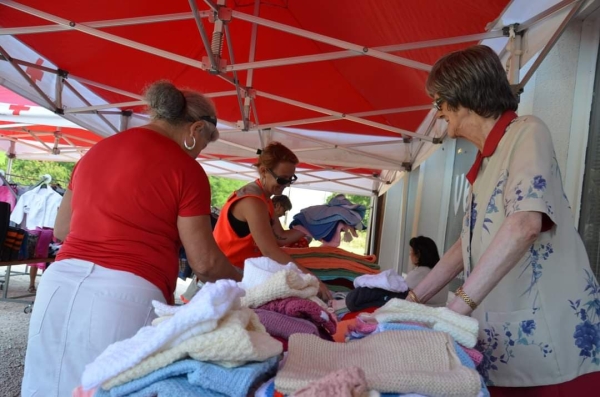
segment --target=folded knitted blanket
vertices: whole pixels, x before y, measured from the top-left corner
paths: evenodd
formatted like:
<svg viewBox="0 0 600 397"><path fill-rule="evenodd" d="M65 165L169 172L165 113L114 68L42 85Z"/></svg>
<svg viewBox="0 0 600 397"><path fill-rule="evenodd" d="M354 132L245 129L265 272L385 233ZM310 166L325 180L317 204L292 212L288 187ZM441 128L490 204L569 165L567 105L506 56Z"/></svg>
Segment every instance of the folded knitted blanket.
<svg viewBox="0 0 600 397"><path fill-rule="evenodd" d="M362 255L353 253L340 248L324 247L307 247L309 248L297 249L284 249L288 254L294 257L301 256L309 256L332 257L337 257L351 259L357 262L364 262L373 265L377 261L377 257L374 255Z"/></svg>
<svg viewBox="0 0 600 397"><path fill-rule="evenodd" d="M195 335L213 331L217 326L218 322L227 312L240 306L240 298L244 293L233 280L220 280L215 283L207 283L197 295L186 305L174 310L167 309L162 305L156 305L160 314L169 313L174 315L171 319L156 326L147 326L142 328L131 338L114 343L109 346L91 363L86 366L82 376L82 386L86 390L96 387L108 380L140 363L144 359L164 348L192 328Z"/></svg>
<svg viewBox="0 0 600 397"><path fill-rule="evenodd" d="M235 368L227 368L214 364L189 359L181 360L151 373L143 377L106 391L101 389L95 397L121 397L135 395L151 395L150 392L160 391L159 396L168 395L177 395L172 393L181 389L196 392L196 396L216 395L220 396L225 395L231 397L246 397L252 387L256 386L274 374L278 363L278 357L273 357L265 361L251 363ZM172 378L177 378L175 382L163 382Z"/></svg>
<svg viewBox="0 0 600 397"><path fill-rule="evenodd" d="M283 314L271 311L259 309L254 309L261 322L265 327L267 332L272 336L282 338L286 340L293 334L298 333L310 334L319 336L319 330L315 324L305 319L291 317Z"/></svg>
<svg viewBox="0 0 600 397"><path fill-rule="evenodd" d="M177 376L175 377L167 378L151 384L142 389L126 395L129 397L194 397L198 396L207 397L224 397L223 394L198 386L190 384L188 380L185 376ZM107 397L111 396L110 392L104 391L96 393L94 397Z"/></svg>
<svg viewBox="0 0 600 397"><path fill-rule="evenodd" d="M426 326L414 323L384 323L378 325L377 329L373 332L377 333L382 332L414 330L423 330L429 332L438 332L426 327ZM454 340L454 347L461 364L468 368L475 370L477 366L482 360L476 361L472 358L478 354L475 354L476 350L463 347ZM485 384L483 377L480 377L481 383L481 387L480 396L489 396L489 392Z"/></svg>
<svg viewBox="0 0 600 397"><path fill-rule="evenodd" d="M357 367L348 367L333 372L303 388L294 393L291 397L364 397L368 396L367 386L364 371Z"/></svg>
<svg viewBox="0 0 600 397"><path fill-rule="evenodd" d="M285 265L282 265L275 261L267 257L258 257L254 258L246 259L244 263L244 269L242 281L238 285L245 290L252 288L264 283L274 274L282 270L290 270L302 273L294 263L289 263Z"/></svg>
<svg viewBox="0 0 600 397"><path fill-rule="evenodd" d="M336 322L332 314L313 301L296 297L289 297L291 298L279 299L267 303L258 307L261 309L272 311L293 317L306 319L317 325L322 327L332 334L336 333Z"/></svg>
<svg viewBox="0 0 600 397"><path fill-rule="evenodd" d="M133 367L121 373L101 385L107 390L147 375L156 370L164 367L178 360L189 357L199 361L211 361L226 367L236 367L251 361L262 361L282 353L282 344L268 335L256 314L250 309L245 308L232 311L220 321L216 330L193 337L170 349L156 353Z"/></svg>
<svg viewBox="0 0 600 397"><path fill-rule="evenodd" d="M246 294L242 301L242 305L251 308L256 308L276 299L292 297L309 298L316 297L319 285L317 278L312 275L297 272L297 271L286 269L273 274L268 280L257 286L246 290Z"/></svg>
<svg viewBox="0 0 600 397"><path fill-rule="evenodd" d="M453 340L446 333L423 331L389 331L369 336L351 343L337 343L324 341L312 335L296 334L290 338L288 355L284 365L275 378L276 389L285 394L291 394L319 379L326 373L351 366L358 366L364 370L368 388L389 393L416 393L433 397L474 397L478 395L481 388L480 378L477 372L462 365L456 353Z"/></svg>
<svg viewBox="0 0 600 397"><path fill-rule="evenodd" d="M461 315L444 307L431 307L424 305L399 299L391 299L389 302L371 314L361 314L360 317L366 321L371 321L375 320L379 323L398 322L415 322L424 324L435 330L446 332L452 336L458 343L469 348L474 347L477 341L477 337L479 326L477 319Z"/></svg>

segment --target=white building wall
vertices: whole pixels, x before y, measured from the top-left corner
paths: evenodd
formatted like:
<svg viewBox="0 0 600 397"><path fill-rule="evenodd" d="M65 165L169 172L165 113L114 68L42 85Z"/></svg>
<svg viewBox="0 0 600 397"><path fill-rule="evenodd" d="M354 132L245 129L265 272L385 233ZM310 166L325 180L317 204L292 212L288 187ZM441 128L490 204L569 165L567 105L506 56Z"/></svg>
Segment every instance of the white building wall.
<svg viewBox="0 0 600 397"><path fill-rule="evenodd" d="M379 253L378 262L382 270L392 269L399 270L400 246L400 242L402 234L402 227L403 223L401 214L402 210L405 183L403 179L392 186L385 195L385 210L383 220Z"/></svg>
<svg viewBox="0 0 600 397"><path fill-rule="evenodd" d="M566 193L570 198L574 213L578 214L578 203L581 199L581 184L588 132L591 94L586 91L593 84L598 48L598 20L589 18L585 21L573 21L568 27L528 83L521 97L519 115L532 114L540 118L549 126L559 165L562 172ZM441 252L443 250L451 184L451 171L455 155L453 143L448 139L442 147L422 164L420 179L416 170L395 185L386 195L386 208L380 252L380 263L383 269L393 268L400 271L408 267L408 241L412 236L423 235L433 238ZM408 216L402 217L403 199L418 199L420 204L409 202L405 209ZM417 195L419 189L418 181L422 181L421 192Z"/></svg>
<svg viewBox="0 0 600 397"><path fill-rule="evenodd" d="M535 79L530 80L525 88L525 92L521 99L519 114L532 114L543 120L548 126L550 130L557 157L558 163L563 174L563 183L565 182L567 158L571 133L571 125L580 46L582 26L582 21L573 21L567 28L559 40L535 73Z"/></svg>

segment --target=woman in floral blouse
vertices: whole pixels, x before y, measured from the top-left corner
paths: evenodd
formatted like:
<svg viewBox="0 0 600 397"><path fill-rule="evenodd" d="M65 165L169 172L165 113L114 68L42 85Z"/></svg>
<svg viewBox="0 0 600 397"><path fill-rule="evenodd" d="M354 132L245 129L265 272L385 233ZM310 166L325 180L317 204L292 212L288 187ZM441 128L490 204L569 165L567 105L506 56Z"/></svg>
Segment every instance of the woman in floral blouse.
<svg viewBox="0 0 600 397"><path fill-rule="evenodd" d="M535 116L516 117L517 99L513 94L498 56L487 46L476 46L444 56L434 65L427 82L428 93L433 97L438 117L446 120L450 138L464 137L478 147L479 153L467 178L471 184L470 209L465 216L461 236L430 273L409 295L409 300L425 302L463 271L466 281L448 307L456 312L477 318L480 322L479 347L485 355L481 370L489 385L492 396L572 396L593 393L600 384L600 287L590 267L585 248L574 226L574 219L563 189L561 176L548 127Z"/></svg>

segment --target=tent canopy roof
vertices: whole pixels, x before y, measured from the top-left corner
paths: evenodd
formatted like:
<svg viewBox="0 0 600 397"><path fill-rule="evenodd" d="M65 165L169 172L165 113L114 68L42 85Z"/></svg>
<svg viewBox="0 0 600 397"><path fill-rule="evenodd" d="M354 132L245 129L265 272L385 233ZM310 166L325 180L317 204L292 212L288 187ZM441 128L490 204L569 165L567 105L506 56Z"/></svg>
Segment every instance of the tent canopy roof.
<svg viewBox="0 0 600 397"><path fill-rule="evenodd" d="M459 0L444 2L429 0L300 1L278 0L223 0L152 2L107 0L93 6L74 0L62 0L60 8L44 0L27 0L27 5L9 0L0 0L0 52L7 62L0 62L1 84L101 136L109 136L124 128L144 124L142 91L149 84L161 78L208 94L217 106L223 138L206 149L201 159L210 172L225 174L218 164L241 178L248 175L232 169L239 166L245 170L256 157L256 150L272 140L281 141L299 154L303 175L302 181L316 189L369 193L382 190L401 173L416 165L443 138L444 126L432 123L431 100L423 89L430 66L445 53L483 41L498 51L519 83L519 71L553 43L566 22L585 3L581 0L545 0L532 3L525 0ZM535 33L536 40L529 40L524 56L514 57L515 36L502 29L508 21L525 23L515 33ZM320 172L322 179L311 182L311 176ZM330 179L347 180L336 186Z"/></svg>

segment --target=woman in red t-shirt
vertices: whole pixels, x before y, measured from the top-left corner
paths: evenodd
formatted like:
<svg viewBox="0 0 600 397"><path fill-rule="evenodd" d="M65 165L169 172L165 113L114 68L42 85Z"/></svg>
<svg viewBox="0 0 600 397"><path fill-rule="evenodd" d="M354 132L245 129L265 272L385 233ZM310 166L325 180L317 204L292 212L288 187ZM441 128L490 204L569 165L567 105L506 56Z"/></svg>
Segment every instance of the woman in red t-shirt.
<svg viewBox="0 0 600 397"><path fill-rule="evenodd" d="M151 116L151 122L139 128L133 128L103 140L94 146L76 165L56 220L55 235L64 242L56 262L46 271L40 283L31 320L21 395L66 396L79 384L85 365L92 361L111 343L131 337L154 318L152 300L172 303L178 271L178 251L183 243L189 264L202 281L213 281L226 278L240 281L241 275L219 249L213 237L210 220L210 187L205 172L195 159L208 144L218 138L216 112L213 103L202 94L187 90L179 90L169 82L157 82L145 92Z"/></svg>

